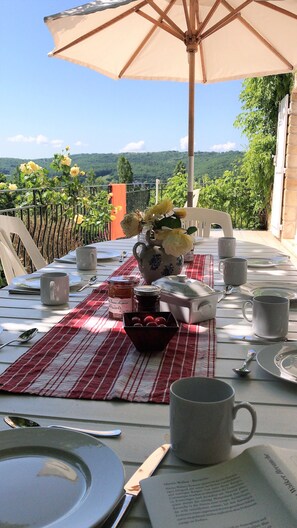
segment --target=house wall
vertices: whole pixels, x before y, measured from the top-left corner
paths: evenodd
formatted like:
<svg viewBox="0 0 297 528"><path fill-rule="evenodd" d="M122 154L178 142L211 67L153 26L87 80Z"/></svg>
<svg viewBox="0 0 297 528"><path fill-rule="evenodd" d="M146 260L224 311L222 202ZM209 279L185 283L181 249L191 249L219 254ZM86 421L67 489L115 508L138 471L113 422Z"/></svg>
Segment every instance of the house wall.
<svg viewBox="0 0 297 528"><path fill-rule="evenodd" d="M294 239L297 231L297 77L295 74L295 81L293 90L290 99L290 113L288 119L288 129L286 153L284 187L283 203L282 226L282 230L281 239Z"/></svg>

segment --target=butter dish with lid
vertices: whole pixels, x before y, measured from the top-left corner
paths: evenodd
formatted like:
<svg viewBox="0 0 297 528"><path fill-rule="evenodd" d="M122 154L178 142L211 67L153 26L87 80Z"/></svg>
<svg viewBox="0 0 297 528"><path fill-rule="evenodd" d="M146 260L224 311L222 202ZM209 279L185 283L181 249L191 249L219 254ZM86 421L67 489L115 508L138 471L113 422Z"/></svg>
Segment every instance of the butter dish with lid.
<svg viewBox="0 0 297 528"><path fill-rule="evenodd" d="M216 308L221 292L215 290L206 284L200 281L188 278L184 275L168 275L157 280L151 283L161 288L160 301L160 309L166 311L170 311L177 320L185 322L189 324L193 324L214 318L216 314Z"/></svg>

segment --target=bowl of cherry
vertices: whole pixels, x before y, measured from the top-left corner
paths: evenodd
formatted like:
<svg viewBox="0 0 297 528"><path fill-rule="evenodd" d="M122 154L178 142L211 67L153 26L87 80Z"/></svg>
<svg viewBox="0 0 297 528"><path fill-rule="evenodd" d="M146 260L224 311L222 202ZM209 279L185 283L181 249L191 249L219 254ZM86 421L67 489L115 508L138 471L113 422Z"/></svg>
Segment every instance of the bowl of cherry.
<svg viewBox="0 0 297 528"><path fill-rule="evenodd" d="M126 312L123 316L123 323L124 329L138 351L143 352L159 352L164 350L172 338L178 330L178 324L171 312L156 312L152 313L146 312Z"/></svg>

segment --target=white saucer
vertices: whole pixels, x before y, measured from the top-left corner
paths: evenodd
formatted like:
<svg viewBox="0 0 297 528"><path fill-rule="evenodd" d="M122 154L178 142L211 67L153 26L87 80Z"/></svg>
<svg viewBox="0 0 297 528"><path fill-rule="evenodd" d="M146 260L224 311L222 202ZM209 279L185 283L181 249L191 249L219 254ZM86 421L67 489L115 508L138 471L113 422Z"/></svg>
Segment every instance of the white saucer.
<svg viewBox="0 0 297 528"><path fill-rule="evenodd" d="M290 284L290 283L285 284L275 281L276 282L270 281L272 282L267 282L259 283L261 282L250 283L246 283L239 287L241 293L254 297L255 296L270 295L274 296L285 297L291 300L297 300L297 287L295 283Z"/></svg>
<svg viewBox="0 0 297 528"><path fill-rule="evenodd" d="M60 429L40 428L32 429L27 428L0 432L0 472L2 484L0 498L1 526L8 526L32 528L45 528L51 526L58 528L91 528L99 525L113 510L123 493L124 473L122 463L113 451L98 440L89 435Z"/></svg>
<svg viewBox="0 0 297 528"><path fill-rule="evenodd" d="M121 252L113 250L105 250L101 249L97 251L97 261L105 260L109 259L120 258L121 256ZM66 254L65 259L70 260L68 259L73 259L73 262L76 263L76 254L74 250L67 255Z"/></svg>
<svg viewBox="0 0 297 528"><path fill-rule="evenodd" d="M297 343L295 344L286 343L282 342L266 346L258 352L256 359L259 365L267 372L278 378L280 378L293 383L297 383Z"/></svg>
<svg viewBox="0 0 297 528"><path fill-rule="evenodd" d="M12 285L23 288L28 289L40 291L40 278L43 273L35 273L26 275L14 277L11 282ZM79 286L82 282L81 276L73 275L69 274L69 284L70 288ZM53 272L53 270L47 272Z"/></svg>

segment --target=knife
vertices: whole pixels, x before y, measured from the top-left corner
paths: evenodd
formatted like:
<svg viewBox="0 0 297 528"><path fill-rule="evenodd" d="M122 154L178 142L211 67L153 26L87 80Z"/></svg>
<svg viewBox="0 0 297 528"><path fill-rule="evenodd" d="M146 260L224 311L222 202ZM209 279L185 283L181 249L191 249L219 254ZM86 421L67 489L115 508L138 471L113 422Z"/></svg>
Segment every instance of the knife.
<svg viewBox="0 0 297 528"><path fill-rule="evenodd" d="M132 502L136 499L140 492L141 492L140 481L152 475L160 463L167 453L170 447L170 444L163 444L152 453L135 472L125 485L124 488L125 491L124 500L120 509L110 528L116 528L120 523Z"/></svg>

